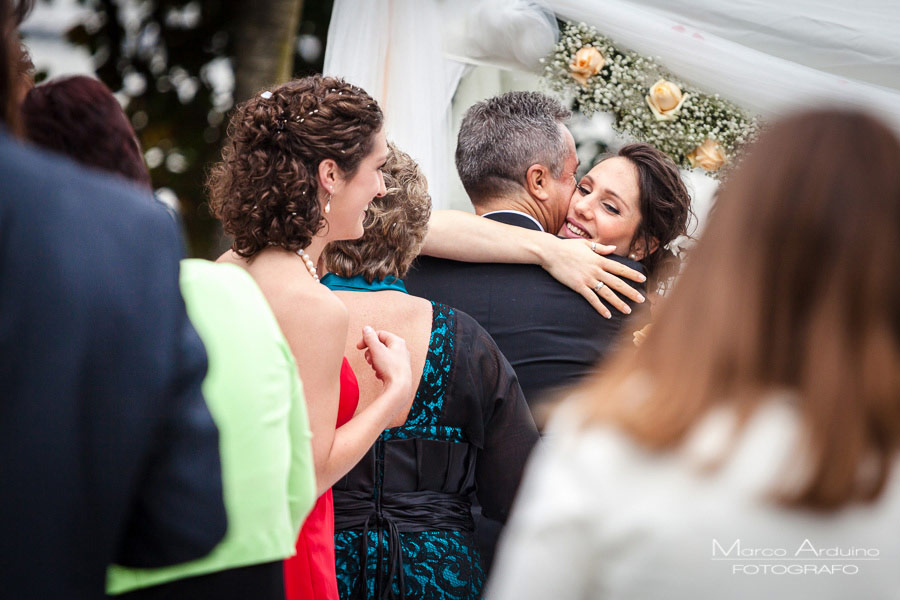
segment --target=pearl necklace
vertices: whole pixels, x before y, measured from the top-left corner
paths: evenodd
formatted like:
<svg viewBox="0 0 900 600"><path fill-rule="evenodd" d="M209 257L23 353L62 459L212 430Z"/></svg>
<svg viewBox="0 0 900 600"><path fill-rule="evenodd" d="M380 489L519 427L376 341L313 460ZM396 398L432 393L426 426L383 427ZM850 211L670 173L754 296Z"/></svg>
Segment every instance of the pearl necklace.
<svg viewBox="0 0 900 600"><path fill-rule="evenodd" d="M304 249L298 249L297 253L303 260L308 271L315 281L319 282L319 277L317 274L316 268L311 259Z"/></svg>

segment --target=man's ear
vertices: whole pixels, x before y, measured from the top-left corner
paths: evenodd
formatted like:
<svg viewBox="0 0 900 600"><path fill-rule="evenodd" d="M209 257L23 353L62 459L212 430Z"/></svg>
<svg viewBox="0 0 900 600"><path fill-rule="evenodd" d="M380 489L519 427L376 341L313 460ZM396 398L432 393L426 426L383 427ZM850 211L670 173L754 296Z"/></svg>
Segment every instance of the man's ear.
<svg viewBox="0 0 900 600"><path fill-rule="evenodd" d="M526 172L525 185L527 191L537 200L544 202L551 198L551 191L549 188L551 177L550 170L542 164L532 164Z"/></svg>
<svg viewBox="0 0 900 600"><path fill-rule="evenodd" d="M332 159L328 158L323 160L319 163L317 171L318 183L318 187L325 193L333 193L337 182L340 176L339 170L336 162Z"/></svg>

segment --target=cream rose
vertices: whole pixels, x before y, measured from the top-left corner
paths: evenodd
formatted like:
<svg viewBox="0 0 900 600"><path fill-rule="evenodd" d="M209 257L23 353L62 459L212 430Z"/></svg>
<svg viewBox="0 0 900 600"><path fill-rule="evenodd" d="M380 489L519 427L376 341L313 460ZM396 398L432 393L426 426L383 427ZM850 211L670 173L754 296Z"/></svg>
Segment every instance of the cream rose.
<svg viewBox="0 0 900 600"><path fill-rule="evenodd" d="M605 59L598 49L592 47L583 47L577 51L573 60L569 65L572 77L582 85L586 86L589 78L597 74L605 66Z"/></svg>
<svg viewBox="0 0 900 600"><path fill-rule="evenodd" d="M707 171L715 171L722 167L726 161L726 156L720 145L714 139L707 139L699 146L686 155L692 167L701 167Z"/></svg>
<svg viewBox="0 0 900 600"><path fill-rule="evenodd" d="M650 89L649 93L646 97L646 101L655 117L657 121L674 121L682 105L689 95L683 94L678 85L663 79L659 79Z"/></svg>

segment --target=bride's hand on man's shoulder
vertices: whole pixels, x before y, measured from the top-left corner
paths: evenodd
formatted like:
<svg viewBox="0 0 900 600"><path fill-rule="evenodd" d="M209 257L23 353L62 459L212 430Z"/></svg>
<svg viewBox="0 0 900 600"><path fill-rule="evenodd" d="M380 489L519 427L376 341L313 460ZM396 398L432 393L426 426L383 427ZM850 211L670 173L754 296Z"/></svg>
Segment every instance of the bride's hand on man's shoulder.
<svg viewBox="0 0 900 600"><path fill-rule="evenodd" d="M640 282L646 281L645 275L603 255L615 252L615 247L603 245L589 240L564 239L546 235L547 242L542 250L541 266L557 280L581 295L593 306L596 311L607 318L612 317L609 309L601 302L601 298L614 308L628 315L632 310L614 291L636 302L643 302L644 298L639 291L630 286L624 279Z"/></svg>

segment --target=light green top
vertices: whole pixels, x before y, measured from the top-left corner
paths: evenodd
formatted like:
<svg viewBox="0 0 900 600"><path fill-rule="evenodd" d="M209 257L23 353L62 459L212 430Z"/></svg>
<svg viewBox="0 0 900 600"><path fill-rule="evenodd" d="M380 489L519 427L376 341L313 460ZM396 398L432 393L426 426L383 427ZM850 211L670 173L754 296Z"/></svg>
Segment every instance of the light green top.
<svg viewBox="0 0 900 600"><path fill-rule="evenodd" d="M310 430L301 384L293 355L265 298L249 274L239 267L190 258L181 262L180 284L189 317L207 349L209 368L202 390L219 431L224 498L228 520L227 534L208 556L183 564L157 569L136 569L112 565L107 574L107 593L116 594L187 577L283 559L293 554L296 538L304 519L315 503L315 482Z"/></svg>

